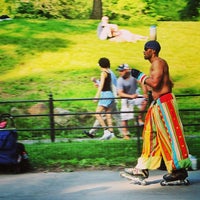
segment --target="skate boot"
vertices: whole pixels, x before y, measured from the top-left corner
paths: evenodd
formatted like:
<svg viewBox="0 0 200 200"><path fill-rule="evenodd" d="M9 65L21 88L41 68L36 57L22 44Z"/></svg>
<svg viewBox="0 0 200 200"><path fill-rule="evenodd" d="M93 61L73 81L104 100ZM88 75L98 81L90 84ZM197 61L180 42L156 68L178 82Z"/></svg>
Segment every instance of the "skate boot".
<svg viewBox="0 0 200 200"><path fill-rule="evenodd" d="M125 168L124 171L129 174L136 177L141 177L148 178L149 174L149 173L148 169L144 169L130 168Z"/></svg>
<svg viewBox="0 0 200 200"><path fill-rule="evenodd" d="M123 172L120 173L121 176L126 178L132 181L131 183L142 185L146 185L147 183L145 179L148 178L149 174L149 173L148 169L144 169L130 168L125 168Z"/></svg>
<svg viewBox="0 0 200 200"><path fill-rule="evenodd" d="M178 169L180 170L175 170L171 172L173 173L169 173L163 176L163 180L159 183L163 186L168 185L189 185L189 180L186 179L188 176L187 170L185 169Z"/></svg>

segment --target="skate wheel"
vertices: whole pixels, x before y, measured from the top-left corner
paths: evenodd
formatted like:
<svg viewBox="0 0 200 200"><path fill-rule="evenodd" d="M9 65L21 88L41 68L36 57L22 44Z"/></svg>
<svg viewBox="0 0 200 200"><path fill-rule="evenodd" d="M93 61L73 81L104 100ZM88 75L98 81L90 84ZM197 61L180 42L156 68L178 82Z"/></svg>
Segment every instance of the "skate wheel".
<svg viewBox="0 0 200 200"><path fill-rule="evenodd" d="M166 186L166 184L165 180L162 180L160 183L161 186Z"/></svg>
<svg viewBox="0 0 200 200"><path fill-rule="evenodd" d="M184 181L184 185L190 185L190 183L188 179L185 179Z"/></svg>
<svg viewBox="0 0 200 200"><path fill-rule="evenodd" d="M141 180L141 185L145 186L146 184L147 186L147 183L144 179L142 182Z"/></svg>

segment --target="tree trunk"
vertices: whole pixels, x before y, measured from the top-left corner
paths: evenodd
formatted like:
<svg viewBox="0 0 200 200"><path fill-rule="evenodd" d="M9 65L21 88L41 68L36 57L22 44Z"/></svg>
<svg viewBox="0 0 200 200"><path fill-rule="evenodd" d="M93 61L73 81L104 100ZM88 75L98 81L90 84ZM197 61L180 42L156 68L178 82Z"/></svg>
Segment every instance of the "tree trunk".
<svg viewBox="0 0 200 200"><path fill-rule="evenodd" d="M91 19L101 19L102 15L102 0L93 0L93 7L91 17Z"/></svg>

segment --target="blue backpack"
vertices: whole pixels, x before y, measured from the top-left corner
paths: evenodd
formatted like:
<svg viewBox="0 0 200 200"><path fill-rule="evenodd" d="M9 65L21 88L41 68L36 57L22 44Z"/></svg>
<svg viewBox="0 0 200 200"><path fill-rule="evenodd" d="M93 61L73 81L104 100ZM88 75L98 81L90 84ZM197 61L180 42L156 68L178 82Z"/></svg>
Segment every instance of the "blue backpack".
<svg viewBox="0 0 200 200"><path fill-rule="evenodd" d="M17 152L16 154L17 147L16 142L17 144L17 132L15 128L14 127L8 128L7 127L7 126L9 122L8 120L10 120L11 126L14 126L14 122L12 117L8 114L2 114L0 117L0 164L16 164L17 162Z"/></svg>
<svg viewBox="0 0 200 200"><path fill-rule="evenodd" d="M23 144L17 142L18 135L15 126L13 118L10 114L4 114L0 115L0 171L5 171L5 169L15 173L25 172L29 170L30 169L30 165L28 157L28 155Z"/></svg>
<svg viewBox="0 0 200 200"><path fill-rule="evenodd" d="M16 152L17 146L16 144L17 140L17 132L13 130L1 130L0 128L0 164L16 164L17 162L17 156Z"/></svg>

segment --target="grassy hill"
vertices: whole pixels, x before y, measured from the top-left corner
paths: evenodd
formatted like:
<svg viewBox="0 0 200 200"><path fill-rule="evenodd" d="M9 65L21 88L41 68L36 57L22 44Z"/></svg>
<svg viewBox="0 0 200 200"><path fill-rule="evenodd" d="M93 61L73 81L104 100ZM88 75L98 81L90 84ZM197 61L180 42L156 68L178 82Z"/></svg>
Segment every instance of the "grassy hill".
<svg viewBox="0 0 200 200"><path fill-rule="evenodd" d="M149 62L143 59L143 50L144 42L140 41L136 43L119 43L108 41L100 41L96 36L96 27L99 21L91 20L84 21L78 20L12 20L0 22L0 67L1 71L0 82L0 100L28 100L47 99L51 90L55 99L68 98L90 98L94 97L96 90L90 80L92 76L99 77L100 71L97 62L100 57L108 57L111 62L113 71L120 63L126 63L147 73L149 69ZM171 76L175 83L174 91L176 94L185 93L200 93L199 65L200 61L199 53L200 35L200 22L159 22L157 25L158 39L161 44L162 48L160 56L166 59L170 67ZM108 166L123 166L131 163L136 160L136 141L132 140L129 142L120 141L101 143L100 141L76 143L46 144L27 145L27 149L30 154L34 166L45 167L49 168L57 166L61 167L66 165L93 166L103 165ZM120 28L126 29L138 34L149 35L149 30L150 24L120 26ZM94 111L96 106L91 100L86 102L76 102L69 108L80 110L80 104L82 109ZM26 121L18 123L18 127L22 126L24 128L25 123L32 127L39 127L46 123L44 120L38 123L29 122L26 118ZM190 153L199 157L193 138L190 138ZM1 105L1 110L5 108ZM195 144L199 141L195 139ZM196 106L195 102L191 102Z"/></svg>
<svg viewBox="0 0 200 200"><path fill-rule="evenodd" d="M92 76L99 77L100 71L97 62L100 57L107 57L110 59L113 71L120 63L127 63L131 66L139 69L148 74L149 64L143 57L143 51L144 41L140 41L136 43L103 41L99 40L96 35L96 27L99 21L91 20L18 20L4 21L0 22L0 65L1 69L0 84L1 100L20 99L36 99L47 98L50 91L54 94L54 98L89 98L94 96L96 90L90 80ZM157 27L158 39L162 47L160 56L167 60L170 67L171 76L175 83L174 93L200 93L199 67L200 59L199 54L200 34L200 22L158 22ZM134 33L148 36L150 24L120 26L120 28L129 30Z"/></svg>

